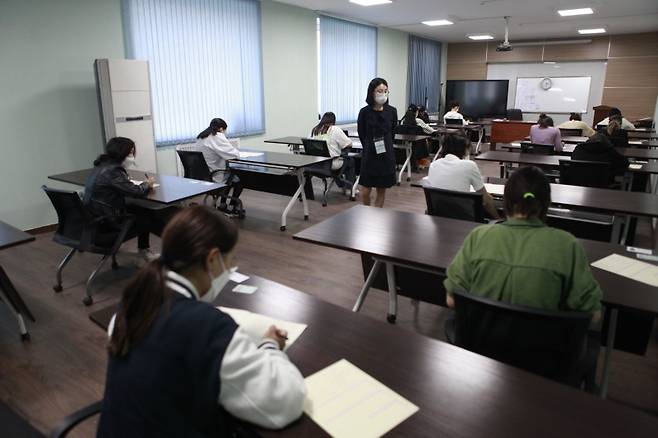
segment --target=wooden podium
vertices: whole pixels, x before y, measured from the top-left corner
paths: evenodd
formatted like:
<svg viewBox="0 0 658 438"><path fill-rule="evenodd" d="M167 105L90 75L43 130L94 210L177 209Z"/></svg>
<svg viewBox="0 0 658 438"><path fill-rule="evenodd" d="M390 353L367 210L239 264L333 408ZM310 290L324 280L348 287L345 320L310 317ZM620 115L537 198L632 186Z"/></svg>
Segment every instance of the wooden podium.
<svg viewBox="0 0 658 438"><path fill-rule="evenodd" d="M493 120L492 124L490 142L490 150L496 150L496 143L510 143L514 141L522 140L529 136L531 126L537 123L536 121L508 120Z"/></svg>
<svg viewBox="0 0 658 438"><path fill-rule="evenodd" d="M605 105L599 105L594 107L593 106L594 113L593 120L593 124L592 128L596 130L596 128L597 124L608 116L608 113L612 107Z"/></svg>

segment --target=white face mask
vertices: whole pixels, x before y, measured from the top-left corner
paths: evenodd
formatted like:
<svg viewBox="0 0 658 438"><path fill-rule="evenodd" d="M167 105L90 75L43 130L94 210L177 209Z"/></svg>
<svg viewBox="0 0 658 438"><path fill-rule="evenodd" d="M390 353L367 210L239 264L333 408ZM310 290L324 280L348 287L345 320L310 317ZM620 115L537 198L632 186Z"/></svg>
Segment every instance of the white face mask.
<svg viewBox="0 0 658 438"><path fill-rule="evenodd" d="M132 155L128 155L124 160L121 166L127 169L130 168L136 168L136 161L134 156Z"/></svg>
<svg viewBox="0 0 658 438"><path fill-rule="evenodd" d="M381 105L385 104L388 99L388 92L384 92L386 93L375 93L375 99L374 99L376 103Z"/></svg>
<svg viewBox="0 0 658 438"><path fill-rule="evenodd" d="M211 283L210 289L204 295L200 297L200 300L209 303L213 303L219 294L223 289L229 281L231 271L226 269L221 254L219 256L223 271L218 277L213 278L209 272Z"/></svg>

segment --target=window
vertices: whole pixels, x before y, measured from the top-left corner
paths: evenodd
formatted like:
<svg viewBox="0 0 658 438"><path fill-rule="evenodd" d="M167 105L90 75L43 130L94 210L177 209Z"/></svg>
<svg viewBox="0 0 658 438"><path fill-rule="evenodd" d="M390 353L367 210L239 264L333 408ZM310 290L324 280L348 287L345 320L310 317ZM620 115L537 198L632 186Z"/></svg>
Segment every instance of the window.
<svg viewBox="0 0 658 438"><path fill-rule="evenodd" d="M156 145L160 146L179 143L191 140L208 125L213 117L223 117L226 121L232 136L262 133L264 129L263 87L261 57L260 2L256 0L123 0L124 28L128 58L149 60Z"/></svg>
<svg viewBox="0 0 658 438"><path fill-rule="evenodd" d="M368 83L376 76L377 48L377 28L324 16L320 16L319 21L319 66L318 73L319 95L319 109L320 115L330 110L336 114L337 123L351 123L357 120L359 109L365 105L365 100Z"/></svg>
<svg viewBox="0 0 658 438"><path fill-rule="evenodd" d="M440 80L441 58L441 43L426 39L413 36L410 36L409 45L409 103L421 104L426 106L428 112L437 112L439 107L441 85Z"/></svg>

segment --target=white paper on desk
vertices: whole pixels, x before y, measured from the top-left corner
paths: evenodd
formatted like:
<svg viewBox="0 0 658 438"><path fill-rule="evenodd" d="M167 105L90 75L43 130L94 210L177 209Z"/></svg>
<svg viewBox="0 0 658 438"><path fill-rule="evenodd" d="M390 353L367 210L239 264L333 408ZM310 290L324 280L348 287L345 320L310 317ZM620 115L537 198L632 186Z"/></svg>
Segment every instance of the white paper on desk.
<svg viewBox="0 0 658 438"><path fill-rule="evenodd" d="M140 185L145 181L130 179L131 182L136 185ZM156 183L152 186L155 188L160 186L160 184Z"/></svg>
<svg viewBox="0 0 658 438"><path fill-rule="evenodd" d="M503 195L504 193L504 185L502 184L484 183L484 186L487 192L493 195Z"/></svg>
<svg viewBox="0 0 658 438"><path fill-rule="evenodd" d="M260 156L264 154L263 152L254 152L242 151L238 154L240 154L240 158L246 158Z"/></svg>
<svg viewBox="0 0 658 438"><path fill-rule="evenodd" d="M613 254L590 264L598 268L653 286L658 288L658 266L627 257L616 254Z"/></svg>
<svg viewBox="0 0 658 438"><path fill-rule="evenodd" d="M629 167L631 169L636 169L634 170L640 169L642 168L642 164L629 164L628 168Z"/></svg>
<svg viewBox="0 0 658 438"><path fill-rule="evenodd" d="M234 282L237 283L241 283L249 279L250 277L246 275L240 273L236 270L232 270L230 274L229 279Z"/></svg>
<svg viewBox="0 0 658 438"><path fill-rule="evenodd" d="M268 316L240 309L223 307L217 307L222 311L232 317L236 322L258 346L269 327L273 325L280 329L284 330L288 332L288 338L284 351L288 349L299 337L308 325L283 320L279 320Z"/></svg>
<svg viewBox="0 0 658 438"><path fill-rule="evenodd" d="M417 412L419 408L357 367L343 359L306 378L307 397L304 408L306 414L334 438L369 437L380 437Z"/></svg>

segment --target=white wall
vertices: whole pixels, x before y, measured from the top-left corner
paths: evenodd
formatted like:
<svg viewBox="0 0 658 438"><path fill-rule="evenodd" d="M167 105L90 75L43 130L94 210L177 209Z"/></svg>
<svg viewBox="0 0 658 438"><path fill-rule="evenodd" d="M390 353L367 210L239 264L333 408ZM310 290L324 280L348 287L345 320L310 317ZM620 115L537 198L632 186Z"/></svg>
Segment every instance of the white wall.
<svg viewBox="0 0 658 438"><path fill-rule="evenodd" d="M389 103L397 109L399 118L403 116L407 107L408 85L407 81L408 69L409 33L386 28L378 28L378 32L377 75L387 80L390 92ZM366 89L364 90L363 95L365 100Z"/></svg>
<svg viewBox="0 0 658 438"><path fill-rule="evenodd" d="M119 0L63 0L57 1L22 0L0 2L0 131L2 135L2 157L0 161L0 219L24 230L57 222L53 208L40 188L41 184L58 185L46 179L48 175L87 167L102 148L101 125L93 73L94 58L121 58L124 54Z"/></svg>
<svg viewBox="0 0 658 438"><path fill-rule="evenodd" d="M583 121L591 125L593 121L593 107L601 104L607 62L601 61L591 61L587 62L560 62L555 64L533 63L487 64L487 79L509 79L508 108L514 108L516 93L516 83L517 77L546 77L569 76L591 76L591 82L587 113L582 114ZM569 114L562 114L553 113L549 114L557 125L569 119ZM524 113L524 120L536 120L539 113Z"/></svg>

